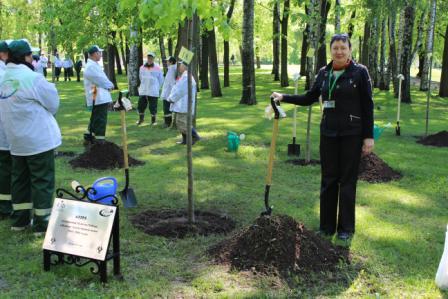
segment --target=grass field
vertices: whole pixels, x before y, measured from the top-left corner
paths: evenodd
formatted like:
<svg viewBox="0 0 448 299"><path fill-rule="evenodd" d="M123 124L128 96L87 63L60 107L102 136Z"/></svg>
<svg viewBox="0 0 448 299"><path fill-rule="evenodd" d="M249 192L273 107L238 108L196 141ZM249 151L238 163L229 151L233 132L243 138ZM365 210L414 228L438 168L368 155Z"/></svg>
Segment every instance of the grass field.
<svg viewBox="0 0 448 299"><path fill-rule="evenodd" d="M197 237L175 240L145 235L130 224L129 217L145 209L186 208L187 181L186 176L186 148L175 144L178 137L176 131L135 125L137 114L133 112L127 114L130 155L146 162L145 166L131 168L131 183L139 201L139 209L121 209L121 237L123 282L112 279L105 287L99 283L99 277L91 274L88 267L58 266L44 273L42 262L42 238L34 238L31 232L21 233L11 232L9 221L0 221L0 298L199 298L339 297L426 298L442 298L448 295L439 291L433 281L443 249L448 209L448 149L427 147L414 142L425 132L425 93L413 91L413 104L402 106L402 137L396 137L393 128L386 130L376 144L375 153L404 176L400 181L380 184L359 183L357 202L357 232L350 247L354 266L341 268L342 281L329 284L302 285L300 277L292 278L289 284L276 277L239 273L222 266L213 265L205 253L207 248L225 236ZM235 219L239 228L250 224L262 210L266 169L272 126L263 116L271 91L280 90L278 82L272 82L267 69L257 71L257 106L240 106L241 68L232 68L231 88L223 88L223 98L211 98L209 91L200 91L197 124L198 132L203 138L193 149L196 208L226 214ZM298 167L285 164L287 144L291 142L292 120L288 118L281 121L271 194L275 214L288 214L312 229L318 228L320 167ZM82 82L57 82L62 104L57 116L63 135L63 144L59 150L82 152L82 136L90 115L85 109ZM70 158L56 158L56 186L68 188L73 178L86 185L103 176L115 176L123 186L123 170L103 171L73 170L68 163ZM391 93L375 91L375 118L377 124L394 123L396 102ZM448 129L448 100L433 96L431 100L430 134ZM247 134L237 154L225 152L227 130ZM119 114L110 113L107 136L110 141L121 144ZM319 109L316 105L313 109L312 138L312 158L318 158L318 138ZM304 148L307 110L299 107L298 124L298 141ZM125 88L126 77L119 76L120 87ZM292 105L283 105L290 117ZM299 90L303 91L304 80L300 80ZM293 92L292 86L283 92ZM163 120L159 111L159 123Z"/></svg>

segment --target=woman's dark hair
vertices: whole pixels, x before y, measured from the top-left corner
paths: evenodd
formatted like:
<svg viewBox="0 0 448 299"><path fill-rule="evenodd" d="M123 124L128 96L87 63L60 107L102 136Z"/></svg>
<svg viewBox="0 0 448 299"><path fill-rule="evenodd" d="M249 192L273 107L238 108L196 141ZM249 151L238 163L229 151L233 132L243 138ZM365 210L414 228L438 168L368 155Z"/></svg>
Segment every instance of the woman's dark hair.
<svg viewBox="0 0 448 299"><path fill-rule="evenodd" d="M23 55L18 55L10 50L9 49L8 54L9 54L6 63L23 64L27 66L32 70L34 71L34 68L32 64L28 63L25 59L25 57L33 53L31 52L27 53Z"/></svg>
<svg viewBox="0 0 448 299"><path fill-rule="evenodd" d="M347 42L349 46L349 48L351 48L351 44L350 39L348 34L344 33L340 34L335 34L331 37L330 46L331 47L334 42L337 41Z"/></svg>
<svg viewBox="0 0 448 299"><path fill-rule="evenodd" d="M168 60L171 64L176 64L176 59L174 57L170 56Z"/></svg>

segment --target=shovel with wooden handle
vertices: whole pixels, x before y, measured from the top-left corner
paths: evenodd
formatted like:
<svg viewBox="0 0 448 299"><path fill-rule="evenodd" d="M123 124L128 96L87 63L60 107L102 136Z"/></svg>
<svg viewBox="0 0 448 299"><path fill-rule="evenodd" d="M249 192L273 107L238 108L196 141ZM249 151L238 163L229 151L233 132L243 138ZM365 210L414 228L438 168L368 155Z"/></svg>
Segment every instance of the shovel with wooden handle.
<svg viewBox="0 0 448 299"><path fill-rule="evenodd" d="M274 159L276 144L277 137L278 133L278 128L280 113L277 107L280 103L278 101L278 104L275 102L273 97L271 97L271 105L274 111L274 120L272 137L270 147L267 175L266 177L265 194L264 199L265 207L265 211L261 212L261 216L270 216L272 212L273 206L270 206L269 201L269 194L272 181L272 174Z"/></svg>
<svg viewBox="0 0 448 299"><path fill-rule="evenodd" d="M127 142L126 119L126 110L123 104L122 99L124 92L128 95L128 91L124 90L119 92L119 96L118 100L120 107L120 111L122 134L122 142L124 159L125 179L125 186L123 190L119 192L124 206L126 208L132 208L137 206L137 202L135 194L132 188L129 188L129 183L130 179L129 174L129 168L128 153Z"/></svg>
<svg viewBox="0 0 448 299"><path fill-rule="evenodd" d="M293 131L292 144L288 144L288 156L295 156L299 157L300 155L300 144L296 144L296 140L297 122L296 118L297 116L297 105L294 105L293 116ZM296 73L293 79L295 83L295 95L297 95L298 91L298 81L301 77L300 74Z"/></svg>
<svg viewBox="0 0 448 299"><path fill-rule="evenodd" d="M401 74L400 73L397 77L399 80L399 93L397 101L397 113L396 130L396 136L400 136L401 135L400 122L400 109L401 99L402 89L401 90L402 83L403 79L404 81L404 76Z"/></svg>

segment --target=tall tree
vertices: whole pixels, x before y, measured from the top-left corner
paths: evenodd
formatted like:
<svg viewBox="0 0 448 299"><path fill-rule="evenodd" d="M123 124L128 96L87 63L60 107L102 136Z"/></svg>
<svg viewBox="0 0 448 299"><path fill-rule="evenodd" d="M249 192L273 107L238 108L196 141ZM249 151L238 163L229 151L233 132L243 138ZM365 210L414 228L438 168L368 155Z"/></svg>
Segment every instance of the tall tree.
<svg viewBox="0 0 448 299"><path fill-rule="evenodd" d="M327 58L326 51L327 47L326 40L326 29L328 14L330 10L331 6L331 2L326 0L320 0L320 16L319 21L320 19L319 25L318 32L318 47L317 54L316 71L327 64Z"/></svg>
<svg viewBox="0 0 448 299"><path fill-rule="evenodd" d="M166 59L167 59L165 47L163 35L161 34L159 34L158 38L160 54L161 55L162 63L164 71L164 74L166 74L168 69L168 67Z"/></svg>
<svg viewBox="0 0 448 299"><path fill-rule="evenodd" d="M310 26L310 22L309 20L306 24L305 30L303 31L302 40L301 52L300 65L300 75L303 76L307 76L307 55L309 48L309 42ZM305 11L307 16L309 16L310 12L307 5L305 5Z"/></svg>
<svg viewBox="0 0 448 299"><path fill-rule="evenodd" d="M387 49L386 40L386 36L387 32L386 27L386 18L383 18L382 22L381 23L381 35L380 54L379 81L378 86L380 90L389 90L389 81L387 80L386 61L386 47Z"/></svg>
<svg viewBox="0 0 448 299"><path fill-rule="evenodd" d="M244 0L243 5L243 9L242 48L242 72L243 70L242 79L242 96L239 104L244 104L253 105L257 103L256 99L255 86L255 79L254 56L254 49L253 45L254 41L254 0Z"/></svg>
<svg viewBox="0 0 448 299"><path fill-rule="evenodd" d="M130 32L130 39L131 41L129 57L128 74L128 82L130 94L132 96L138 96L139 75L138 71L139 67L139 63L138 36L138 31L136 21L131 25Z"/></svg>
<svg viewBox="0 0 448 299"><path fill-rule="evenodd" d="M283 13L281 23L281 64L280 85L283 87L289 86L288 69L288 26L290 10L290 0L284 0L283 9Z"/></svg>
<svg viewBox="0 0 448 299"><path fill-rule="evenodd" d="M422 69L420 90L424 91L428 90L430 82L428 82L428 73L430 68L429 63L430 65L430 57L433 53L434 41L434 31L436 16L436 0L431 0L431 4L429 12L429 21L426 39L426 55L424 55L423 67Z"/></svg>
<svg viewBox="0 0 448 299"><path fill-rule="evenodd" d="M340 0L335 0L335 33L339 33L341 32L340 15L340 8L341 10Z"/></svg>
<svg viewBox="0 0 448 299"><path fill-rule="evenodd" d="M215 32L215 27L208 31L208 39L209 57L210 77L211 97L221 97L222 95L220 84L219 75L218 63L217 58L217 52Z"/></svg>
<svg viewBox="0 0 448 299"><path fill-rule="evenodd" d="M228 37L227 39L224 39L224 55L223 59L224 67L224 87L229 87L230 85L230 67L229 58L230 54L229 43ZM230 24L231 19L233 12L236 0L231 0L229 7L226 14L226 18L227 24Z"/></svg>
<svg viewBox="0 0 448 299"><path fill-rule="evenodd" d="M209 53L208 46L209 48L208 37L208 33L204 31L201 35L201 53L200 74L200 80L201 84L200 85L201 89L209 89L208 68Z"/></svg>
<svg viewBox="0 0 448 299"><path fill-rule="evenodd" d="M354 31L354 22L356 19L356 8L352 13L350 19L350 23L349 23L347 32L349 36L350 40L352 38Z"/></svg>
<svg viewBox="0 0 448 299"><path fill-rule="evenodd" d="M445 27L445 35L443 35L444 43L443 51L442 66L441 79L440 83L439 96L442 97L448 97L448 22Z"/></svg>
<svg viewBox="0 0 448 299"><path fill-rule="evenodd" d="M411 103L411 99L410 86L411 88L410 79L410 71L412 60L412 38L413 28L415 16L415 7L411 1L407 1L404 10L404 20L403 37L402 44L401 65L401 72L404 76L404 80L402 86L401 95L402 93L402 102L407 103Z"/></svg>
<svg viewBox="0 0 448 299"><path fill-rule="evenodd" d="M388 18L388 27L389 47L388 66L387 70L392 80L394 92L394 96L398 98L398 78L397 80L398 73L397 64L396 41L395 33L396 31L396 7L392 6L391 0L388 0L389 7L391 7L391 12Z"/></svg>
<svg viewBox="0 0 448 299"><path fill-rule="evenodd" d="M272 35L273 51L273 64L272 73L274 76L274 81L279 81L280 79L279 71L280 67L279 65L280 63L280 21L279 0L275 0L274 4L273 13L273 31Z"/></svg>

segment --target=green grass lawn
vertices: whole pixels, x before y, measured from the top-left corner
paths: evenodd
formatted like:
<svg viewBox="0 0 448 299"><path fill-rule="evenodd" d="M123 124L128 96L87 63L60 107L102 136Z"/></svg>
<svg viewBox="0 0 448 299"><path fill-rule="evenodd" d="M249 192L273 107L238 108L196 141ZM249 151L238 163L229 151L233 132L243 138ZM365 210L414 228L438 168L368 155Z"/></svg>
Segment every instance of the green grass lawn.
<svg viewBox="0 0 448 299"><path fill-rule="evenodd" d="M341 267L340 274L344 281L304 287L300 282L300 277L292 278L293 285L275 277L239 273L222 266L213 265L205 253L208 247L222 240L224 236L197 237L175 240L146 235L132 226L129 217L145 209L187 208L186 148L175 144L179 136L175 131L149 126L136 127L136 111L127 114L130 155L147 163L143 166L130 169L131 184L139 201L139 209L121 209L121 237L123 282L112 279L105 287L99 283L99 277L90 273L89 267L57 266L44 273L42 262L42 238L34 238L30 232L22 233L11 232L9 220L0 222L0 298L149 298L236 297L240 298L295 297L341 297L428 298L447 297L434 285L434 278L443 249L448 207L447 148L424 147L416 142L415 136L424 134L426 93L413 91L413 105L402 105L402 137L396 137L393 128L386 130L376 144L375 152L392 167L404 174L402 179L391 183L373 184L359 181L357 204L357 232L352 243L353 267ZM257 74L257 106L240 105L241 68L233 68L231 76L231 87L223 89L223 98L211 98L209 90L199 92L197 128L203 140L193 147L196 208L226 214L235 219L239 228L250 224L263 209L263 196L272 122L262 117L271 92L279 89L279 82L272 82L268 70L259 70ZM300 168L286 164L287 144L291 142L292 118L281 120L271 194L275 214L288 214L312 229L318 228L320 170L318 166ZM90 116L86 110L82 82L57 82L62 104L57 116L63 135L63 144L59 150L83 152L82 136ZM73 178L86 185L103 176L115 176L123 186L123 170L103 171L73 170L68 163L70 158L56 158L56 186L68 188ZM391 93L375 91L375 117L378 124L395 123L396 102ZM431 100L430 133L448 129L448 101L434 96ZM247 134L237 154L225 152L227 130ZM110 112L107 134L109 141L121 144L119 114ZM318 158L318 141L319 106L313 107L312 139L312 158ZM298 117L298 141L304 148L307 109L300 106ZM120 75L120 87L126 87L126 78ZM288 115L292 116L292 105L284 105ZM300 80L299 90L303 91L304 80ZM159 123L163 121L160 104ZM293 92L292 86L282 91Z"/></svg>

